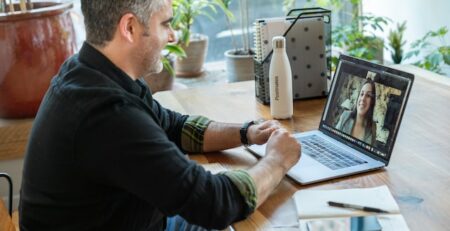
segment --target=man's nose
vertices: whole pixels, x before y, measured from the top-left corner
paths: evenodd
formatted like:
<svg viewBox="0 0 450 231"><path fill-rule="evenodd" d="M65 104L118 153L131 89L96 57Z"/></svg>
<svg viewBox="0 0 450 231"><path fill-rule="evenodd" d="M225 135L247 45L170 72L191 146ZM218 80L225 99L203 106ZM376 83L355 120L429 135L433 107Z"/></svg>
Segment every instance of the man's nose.
<svg viewBox="0 0 450 231"><path fill-rule="evenodd" d="M173 43L177 41L175 32L174 31L171 27L168 35L168 41L169 43Z"/></svg>

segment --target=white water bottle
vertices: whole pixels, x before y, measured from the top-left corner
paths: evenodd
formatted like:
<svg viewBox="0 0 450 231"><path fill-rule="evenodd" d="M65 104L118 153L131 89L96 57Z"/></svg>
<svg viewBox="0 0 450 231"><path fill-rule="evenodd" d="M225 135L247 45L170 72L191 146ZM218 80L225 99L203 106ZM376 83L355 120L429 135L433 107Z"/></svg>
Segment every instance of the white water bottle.
<svg viewBox="0 0 450 231"><path fill-rule="evenodd" d="M290 65L288 57L286 51L286 42L284 36L275 36L272 40L273 53L271 58L269 75L270 95L270 104L271 114L274 119L288 119L292 117L293 113L292 79L292 74Z"/></svg>

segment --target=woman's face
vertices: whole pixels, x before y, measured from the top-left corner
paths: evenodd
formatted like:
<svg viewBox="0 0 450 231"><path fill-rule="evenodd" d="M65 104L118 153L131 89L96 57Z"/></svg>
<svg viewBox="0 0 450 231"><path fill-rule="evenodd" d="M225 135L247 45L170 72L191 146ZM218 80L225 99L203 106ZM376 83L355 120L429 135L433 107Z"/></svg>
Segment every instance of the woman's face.
<svg viewBox="0 0 450 231"><path fill-rule="evenodd" d="M369 83L365 83L367 84L364 84L360 92L357 104L357 111L358 115L363 116L365 116L369 110L372 102L374 93L372 87L373 86Z"/></svg>

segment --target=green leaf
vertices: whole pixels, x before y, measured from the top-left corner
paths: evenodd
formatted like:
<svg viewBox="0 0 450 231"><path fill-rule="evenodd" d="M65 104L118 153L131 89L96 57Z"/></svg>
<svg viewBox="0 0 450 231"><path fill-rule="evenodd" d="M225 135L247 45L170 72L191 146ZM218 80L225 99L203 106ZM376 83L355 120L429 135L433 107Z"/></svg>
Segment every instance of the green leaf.
<svg viewBox="0 0 450 231"><path fill-rule="evenodd" d="M405 56L405 59L408 59L414 56L418 56L420 52L420 50L413 50L408 52L407 52Z"/></svg>
<svg viewBox="0 0 450 231"><path fill-rule="evenodd" d="M163 67L163 68L169 72L170 76L174 76L175 74L175 73L174 69L170 63L170 61L165 57L163 57L161 61L162 61Z"/></svg>
<svg viewBox="0 0 450 231"><path fill-rule="evenodd" d="M442 54L444 62L448 65L450 65L450 46L440 46L442 47L438 47L440 48L438 49L441 54Z"/></svg>
<svg viewBox="0 0 450 231"><path fill-rule="evenodd" d="M433 66L438 66L443 60L442 54L439 53L439 52L435 52L431 54L426 57L427 61L429 61L432 65Z"/></svg>
<svg viewBox="0 0 450 231"><path fill-rule="evenodd" d="M231 4L231 0L216 0L219 4L223 4L223 8L228 9L229 9L229 5Z"/></svg>
<svg viewBox="0 0 450 231"><path fill-rule="evenodd" d="M174 44L167 44L164 49L166 49L168 52L168 54L173 54L177 56L178 57L185 58L186 56L186 54L183 48L178 45Z"/></svg>
<svg viewBox="0 0 450 231"><path fill-rule="evenodd" d="M435 31L430 31L425 34L422 38L412 43L412 47L414 50L406 53L405 59L414 56L419 56L420 53L424 58L413 64L418 66L434 72L442 74L441 66L445 64L450 65L450 46L444 45L438 46L430 42L430 38L440 38L441 43L444 43L444 36L448 33L448 29L446 27L442 27Z"/></svg>
<svg viewBox="0 0 450 231"><path fill-rule="evenodd" d="M284 6L282 8L284 13L287 14L291 9L295 8L295 0L284 0L282 5Z"/></svg>
<svg viewBox="0 0 450 231"><path fill-rule="evenodd" d="M448 31L447 27L440 27L442 28L438 29L437 34L438 32L438 35L442 37L446 35Z"/></svg>
<svg viewBox="0 0 450 231"><path fill-rule="evenodd" d="M180 32L182 32L181 35L180 40L179 38L179 43L184 44L187 46L189 45L190 39L190 31L186 29L184 29Z"/></svg>
<svg viewBox="0 0 450 231"><path fill-rule="evenodd" d="M403 40L403 36L404 32L406 29L406 21L405 21L401 24L397 24L396 30L390 30L388 37L390 49L389 49L391 53L391 57L394 63L397 64L401 63L403 59L403 46L405 45L406 41ZM411 52L408 57L409 58L412 54ZM405 59L407 58L406 56Z"/></svg>
<svg viewBox="0 0 450 231"><path fill-rule="evenodd" d="M228 8L231 0L173 0L172 2L173 12L174 18L172 22L172 27L176 30L180 31L181 35L179 40L179 44L184 44L188 47L191 32L190 30L191 26L199 15L204 15L213 21L215 18L207 12L209 10L216 14L218 9L224 12L227 17L231 20L234 20L234 16Z"/></svg>
<svg viewBox="0 0 450 231"><path fill-rule="evenodd" d="M235 18L232 12L230 11L229 6L231 2L231 0L214 0L214 1L225 14L228 19L232 22L236 21L235 20Z"/></svg>

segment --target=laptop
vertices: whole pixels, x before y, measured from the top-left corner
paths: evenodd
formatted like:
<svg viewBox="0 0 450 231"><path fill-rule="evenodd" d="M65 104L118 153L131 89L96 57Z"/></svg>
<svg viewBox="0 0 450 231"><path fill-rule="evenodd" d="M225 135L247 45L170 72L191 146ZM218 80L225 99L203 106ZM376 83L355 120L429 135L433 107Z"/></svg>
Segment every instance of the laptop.
<svg viewBox="0 0 450 231"><path fill-rule="evenodd" d="M301 184L309 184L378 169L388 166L405 108L415 75L352 57L341 55L337 67L323 113L317 130L294 134L302 146L302 155L298 163L291 168L287 175ZM258 156L265 156L265 145L252 145L247 147L250 152Z"/></svg>

